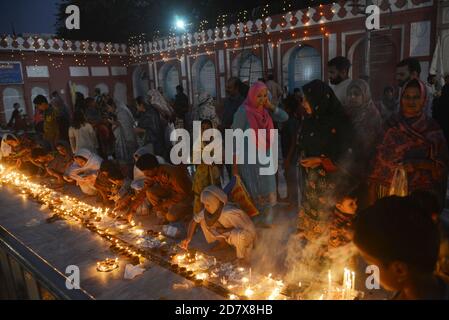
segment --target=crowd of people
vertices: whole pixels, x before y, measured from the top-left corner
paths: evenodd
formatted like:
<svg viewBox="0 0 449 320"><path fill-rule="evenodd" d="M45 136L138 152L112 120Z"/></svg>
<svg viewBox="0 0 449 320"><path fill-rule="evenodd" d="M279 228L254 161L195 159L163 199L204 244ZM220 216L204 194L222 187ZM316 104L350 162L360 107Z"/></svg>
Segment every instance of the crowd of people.
<svg viewBox="0 0 449 320"><path fill-rule="evenodd" d="M449 164L448 142L449 138L449 77L441 87L435 76L430 74L427 84L420 80L421 72L420 62L410 57L398 63L396 73L398 89L388 84L380 100L374 102L368 81L349 77L351 63L346 57L337 57L328 62L329 82L314 80L289 94L270 76L249 86L238 78L230 78L226 84L226 98L219 104L207 93L199 93L192 108L182 86L177 86L175 100L166 99L161 88L149 90L147 97L137 97L130 107L96 91L95 97L85 97L78 92L72 111L55 91L50 102L42 95L34 99L36 112L33 135L9 133L2 136L0 159L11 167L51 179L51 186L58 189L70 184L76 184L86 196L95 196L106 206L110 206L130 221L140 215L151 215L172 236L181 240L180 247L188 249L199 224L207 241L234 248L237 259L244 264L251 264L251 252L256 245L258 229L275 227L279 203L298 213L296 238L305 250L312 245L315 249L316 269L326 269L331 262L329 251L354 243L367 262L381 266L382 272L381 281L386 290L397 291L400 299L435 298L449 298L449 287L434 271L448 272L447 259L440 251L439 217L445 205ZM220 165L202 163L196 166L172 165L170 133L177 127L192 131L192 121L201 121L201 132L210 129L279 129L283 170L271 175L260 175L258 170L266 166L263 162ZM271 138L268 134L264 139L246 140L245 150L252 144L270 154ZM16 133L24 128L18 105L8 125ZM282 200L279 190L279 174L284 174L288 196Z"/></svg>

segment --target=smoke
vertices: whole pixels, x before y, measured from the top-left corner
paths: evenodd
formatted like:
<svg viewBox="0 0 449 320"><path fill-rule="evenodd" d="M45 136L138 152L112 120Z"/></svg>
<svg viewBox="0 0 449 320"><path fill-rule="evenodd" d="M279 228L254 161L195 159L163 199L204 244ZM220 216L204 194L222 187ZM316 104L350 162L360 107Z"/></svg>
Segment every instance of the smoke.
<svg viewBox="0 0 449 320"><path fill-rule="evenodd" d="M268 229L258 229L258 233L257 244L252 254L252 267L255 272L266 275L270 273L274 275L281 275L285 272L283 263L287 254L287 243L291 234L294 230L295 223L291 222L296 220L293 216L289 216L287 212L280 210L276 210L274 220L275 222L272 228Z"/></svg>
<svg viewBox="0 0 449 320"><path fill-rule="evenodd" d="M298 284L299 282L306 283L319 279L321 273L327 270L326 262L324 258L326 254L326 247L328 239L328 235L324 234L320 237L312 241L308 241L295 234L290 237L287 247L287 256L285 260L285 265L287 272L284 278L287 284Z"/></svg>
<svg viewBox="0 0 449 320"><path fill-rule="evenodd" d="M329 247L329 233L326 229L322 234L313 239L307 240L302 236L298 234L291 235L287 244L286 249L285 266L286 272L284 276L284 282L288 285L297 285L301 284L304 296L312 297L314 299L318 298L323 291L328 285L328 272L331 271L333 283L342 281L345 267L356 271L355 255L357 251L354 245L350 243L340 247Z"/></svg>

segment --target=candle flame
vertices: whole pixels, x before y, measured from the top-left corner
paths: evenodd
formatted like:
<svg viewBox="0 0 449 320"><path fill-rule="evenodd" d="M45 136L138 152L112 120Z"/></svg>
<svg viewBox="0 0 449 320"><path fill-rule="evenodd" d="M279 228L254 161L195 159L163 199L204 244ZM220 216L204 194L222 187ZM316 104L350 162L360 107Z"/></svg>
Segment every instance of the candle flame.
<svg viewBox="0 0 449 320"><path fill-rule="evenodd" d="M247 288L245 291L245 296L247 296L249 298L254 295L254 291L250 288Z"/></svg>

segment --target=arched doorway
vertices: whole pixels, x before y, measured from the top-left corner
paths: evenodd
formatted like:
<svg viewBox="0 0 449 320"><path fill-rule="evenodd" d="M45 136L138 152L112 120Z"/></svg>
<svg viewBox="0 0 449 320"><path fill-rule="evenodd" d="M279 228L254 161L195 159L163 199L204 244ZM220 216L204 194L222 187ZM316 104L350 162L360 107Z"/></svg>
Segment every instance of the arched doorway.
<svg viewBox="0 0 449 320"><path fill-rule="evenodd" d="M246 82L251 86L253 84L258 81L258 79L263 77L263 67L262 60L251 52L248 50L243 52L236 57L233 62L232 74L240 79L241 81Z"/></svg>
<svg viewBox="0 0 449 320"><path fill-rule="evenodd" d="M194 97L201 93L205 92L209 94L214 98L217 96L216 89L216 76L215 65L213 61L204 56L200 56L195 62L192 67L192 77L193 91Z"/></svg>
<svg viewBox="0 0 449 320"><path fill-rule="evenodd" d="M133 72L133 87L134 97L136 97L140 96L145 97L150 88L149 81L149 73L148 68L145 64L140 66L136 67L134 71Z"/></svg>
<svg viewBox="0 0 449 320"><path fill-rule="evenodd" d="M114 89L114 99L125 104L127 104L127 87L125 83L123 83L119 82L115 84Z"/></svg>
<svg viewBox="0 0 449 320"><path fill-rule="evenodd" d="M101 94L109 94L109 89L108 85L107 85L104 83L100 83L95 86L95 89L100 89Z"/></svg>
<svg viewBox="0 0 449 320"><path fill-rule="evenodd" d="M311 81L318 79L322 80L322 58L318 50L310 46L302 45L291 49L284 55L283 68L284 84L287 84L290 93L292 93L295 88L300 88Z"/></svg>
<svg viewBox="0 0 449 320"><path fill-rule="evenodd" d="M394 86L396 82L395 77L395 68L400 59L399 51L394 38L393 39L394 34L373 33L371 35L369 55L369 76L367 73L367 68L368 64L367 57L367 49L368 43L367 38L363 38L356 43L352 55L350 49L349 58L352 63L352 78L355 79L363 78L369 80L374 102L375 101L379 101L382 96L384 87L389 86Z"/></svg>
<svg viewBox="0 0 449 320"><path fill-rule="evenodd" d="M159 82L162 87L164 92L164 96L169 99L174 99L176 95L176 87L180 84L180 80L179 71L177 65L173 64L165 64L161 69L159 73Z"/></svg>
<svg viewBox="0 0 449 320"><path fill-rule="evenodd" d="M22 112L26 112L25 100L24 99L23 89L20 87L6 87L3 91L3 103L5 120L6 124L10 119L13 111L13 106L15 103L19 103L21 107Z"/></svg>
<svg viewBox="0 0 449 320"><path fill-rule="evenodd" d="M49 102L50 100L49 94L49 90L48 86L45 86L42 85L38 86L34 86L31 91L31 104L34 108L33 102L35 98L39 95L42 95L46 97Z"/></svg>
<svg viewBox="0 0 449 320"><path fill-rule="evenodd" d="M87 86L79 84L75 84L75 88L74 93L79 92L83 94L85 98L89 97L89 90Z"/></svg>

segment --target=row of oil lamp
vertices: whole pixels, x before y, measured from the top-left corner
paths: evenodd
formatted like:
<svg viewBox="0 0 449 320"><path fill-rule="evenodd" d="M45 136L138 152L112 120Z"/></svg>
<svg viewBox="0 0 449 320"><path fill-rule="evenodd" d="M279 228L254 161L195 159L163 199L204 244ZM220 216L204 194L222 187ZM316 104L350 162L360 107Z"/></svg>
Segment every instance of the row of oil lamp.
<svg viewBox="0 0 449 320"><path fill-rule="evenodd" d="M44 186L31 182L28 177L20 173L12 171L6 171L4 167L0 165L0 183L20 188L22 196L26 198L27 194L47 208L51 210L58 216L75 223L81 223L89 230L96 233L111 243L110 249L115 253L125 256L138 264L144 261L146 256L150 256L152 260L199 285L204 285L232 300L241 299L265 299L272 300L289 298L283 292L285 288L283 281L273 279L271 274L267 276L253 275L251 269L239 268L230 264L230 271L239 275L237 279L224 275L218 268L216 259L198 252L194 254L187 252L180 252L177 246L168 246L166 240L159 232L151 231L146 231L136 226L134 222L121 224L117 228L122 235L127 229L139 238L136 242L137 247L141 244L144 235L164 244L154 250L148 250L139 248L120 239L120 236L114 235L114 230L98 228L98 224L107 217L117 218L117 214L106 209L91 206L75 198L63 195ZM351 299L354 294L355 274L345 268L344 273L343 286L333 286L331 271L329 271L329 286L318 299ZM97 271L102 272L109 272L118 268L118 259L108 259L97 262Z"/></svg>
<svg viewBox="0 0 449 320"><path fill-rule="evenodd" d="M43 204L43 208L47 208L53 211L55 214L75 223L81 223L89 230L96 233L111 243L110 249L115 253L125 256L137 262L144 259L144 255L151 254L148 250L143 250L135 247L120 239L120 237L113 234L113 230L97 228L97 225L104 217L114 215L108 209L96 208L89 205L69 196L63 196L59 193L48 188L32 182L23 174L16 172L10 172L6 174L0 169L2 175L1 180L3 183L13 185L21 189L22 195L30 194L32 198ZM215 287L216 291L226 294L230 299L245 298L250 298L254 297L254 289L251 288L244 277L242 282L245 288L239 295L228 292L240 286L234 284L227 285L226 291L220 290L219 286L223 286L223 281L213 281L213 272L209 273L206 268L200 266L204 261L204 255L197 253L191 258L189 252L184 254L172 255L172 262L162 261L166 259L158 259L159 263L199 285L204 285ZM124 223L118 226L119 232L123 233L126 229L133 230L136 236L141 237L145 234L144 229L136 228L132 221L130 225ZM117 264L111 264L112 259L98 262L97 270L100 272L108 272L115 269ZM175 249L165 246L157 250L159 256L167 257L170 252L177 251L177 246ZM154 239L164 240L162 234L149 230L146 234ZM182 260L183 256L188 258L189 264L183 265ZM218 263L214 257L211 266L215 266ZM139 246L139 240L135 243ZM276 291L281 291L277 287ZM152 258L158 258L153 255Z"/></svg>
<svg viewBox="0 0 449 320"><path fill-rule="evenodd" d="M218 283L229 291L228 298L232 300L243 299L275 300L280 299L287 299L287 296L282 294L284 287L283 281L273 279L271 274L265 277L253 274L251 268L247 269L242 267L237 267L233 265L229 265L228 272L224 272L220 269L215 258L198 252L194 254L188 253L183 253L175 255L172 259L174 266L182 272L192 276L194 280L199 282L206 281ZM236 274L235 279L230 275Z"/></svg>
<svg viewBox="0 0 449 320"><path fill-rule="evenodd" d="M104 209L91 206L75 198L70 197L33 182L25 175L21 173L13 171L6 171L4 167L0 165L0 184L10 185L19 188L22 197L26 199L27 195L42 205L41 209L49 209L55 214L51 219L57 216L62 218L69 222L80 223L89 230L96 233L103 238L111 243L110 249L115 253L125 256L138 263L145 259L143 255L150 255L153 261L157 262L161 265L193 281L198 285L204 284L200 277L196 278L192 271L185 271L181 268L179 269L173 264L162 258L168 256L170 249L167 245L157 249L157 255L150 251L137 248L120 239L120 237L114 234L117 230L103 229L97 227L97 224L101 222L106 216L117 218L116 214L108 209ZM131 222L130 224L124 223L117 227L118 233L123 233L128 229L139 237L146 235L153 239L157 239L161 241L165 240L161 233L150 230L146 231L137 227L135 223ZM114 259L107 259L97 263L97 270L100 272L109 272L118 268L118 260ZM222 292L219 288L209 283L208 287L214 287L215 291ZM139 239L135 242L139 246Z"/></svg>

